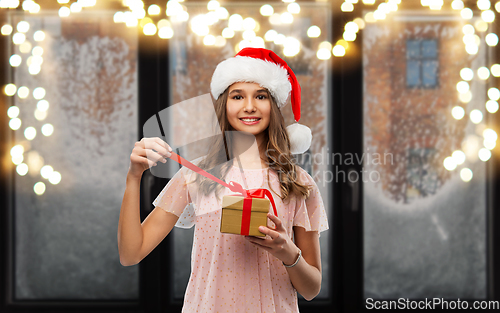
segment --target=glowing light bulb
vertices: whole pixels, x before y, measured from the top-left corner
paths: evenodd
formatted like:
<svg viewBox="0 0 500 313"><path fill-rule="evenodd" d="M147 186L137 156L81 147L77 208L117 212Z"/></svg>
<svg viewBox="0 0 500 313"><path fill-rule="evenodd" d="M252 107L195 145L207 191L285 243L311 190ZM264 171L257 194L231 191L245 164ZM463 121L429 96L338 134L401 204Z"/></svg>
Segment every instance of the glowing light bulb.
<svg viewBox="0 0 500 313"><path fill-rule="evenodd" d="M215 43L215 38L214 36L209 34L210 35L206 35L203 40L204 45L209 46L213 46Z"/></svg>
<svg viewBox="0 0 500 313"><path fill-rule="evenodd" d="M480 160L484 162L488 161L491 157L491 152L490 150L485 148L481 148L478 153L478 156Z"/></svg>
<svg viewBox="0 0 500 313"><path fill-rule="evenodd" d="M46 93L45 89L42 87L38 87L34 89L33 93L33 97L38 100L40 100L44 98Z"/></svg>
<svg viewBox="0 0 500 313"><path fill-rule="evenodd" d="M39 101L38 101L37 105L37 109L41 111L47 111L49 107L49 102L46 100L41 100Z"/></svg>
<svg viewBox="0 0 500 313"><path fill-rule="evenodd" d="M207 9L210 11L214 11L218 8L220 7L220 3L219 2L215 0L210 0L212 1L209 1L207 5Z"/></svg>
<svg viewBox="0 0 500 313"><path fill-rule="evenodd" d="M497 101L492 100L488 100L485 106L487 111L492 114L497 112L499 108L499 105Z"/></svg>
<svg viewBox="0 0 500 313"><path fill-rule="evenodd" d="M492 141L496 141L498 139L498 135L497 134L493 129L488 128L483 131L483 137L485 140Z"/></svg>
<svg viewBox="0 0 500 313"><path fill-rule="evenodd" d="M5 86L4 91L7 96L12 96L16 94L17 88L15 84L10 83Z"/></svg>
<svg viewBox="0 0 500 313"><path fill-rule="evenodd" d="M332 50L332 54L336 57L343 57L345 55L346 51L344 47L340 45L336 45Z"/></svg>
<svg viewBox="0 0 500 313"><path fill-rule="evenodd" d="M52 166L48 165L44 165L40 170L40 174L43 178L48 179L50 175L54 170Z"/></svg>
<svg viewBox="0 0 500 313"><path fill-rule="evenodd" d="M24 134L25 138L29 140L33 140L36 136L36 130L35 128L30 126L25 129Z"/></svg>
<svg viewBox="0 0 500 313"><path fill-rule="evenodd" d="M8 24L6 24L1 27L0 31L2 35L7 36L11 34L13 30L12 26Z"/></svg>
<svg viewBox="0 0 500 313"><path fill-rule="evenodd" d="M26 21L22 21L17 24L17 28L18 32L24 33L28 32L28 31L30 27L29 23Z"/></svg>
<svg viewBox="0 0 500 313"><path fill-rule="evenodd" d="M24 163L22 163L16 166L16 172L21 176L25 176L27 174L28 170L28 165Z"/></svg>
<svg viewBox="0 0 500 313"><path fill-rule="evenodd" d="M233 30L230 28L224 28L222 32L222 36L225 38L233 38L235 34L234 30ZM268 33L270 32L272 31L268 31ZM275 30L274 32L276 32Z"/></svg>
<svg viewBox="0 0 500 313"><path fill-rule="evenodd" d="M43 41L45 38L45 33L43 31L39 30L40 31L36 31L33 36L34 36L34 40L38 42Z"/></svg>
<svg viewBox="0 0 500 313"><path fill-rule="evenodd" d="M37 109L35 109L34 114L35 118L39 121L40 121L44 120L47 116L48 111L41 111Z"/></svg>
<svg viewBox="0 0 500 313"><path fill-rule="evenodd" d="M14 54L9 58L9 62L12 67L18 67L22 62L22 57L19 55L18 54Z"/></svg>
<svg viewBox="0 0 500 313"><path fill-rule="evenodd" d="M299 4L294 2L292 3L290 3L287 7L288 12L290 12L292 14L299 14L301 9Z"/></svg>
<svg viewBox="0 0 500 313"><path fill-rule="evenodd" d="M281 23L286 24L290 24L292 23L294 19L292 14L288 12L285 12L280 15L280 19Z"/></svg>
<svg viewBox="0 0 500 313"><path fill-rule="evenodd" d="M18 90L18 92L17 93L19 98L24 99L28 97L29 93L29 88L25 86L21 86Z"/></svg>
<svg viewBox="0 0 500 313"><path fill-rule="evenodd" d="M468 168L464 168L460 171L460 175L461 179L465 182L469 182L472 179L473 175L472 171Z"/></svg>
<svg viewBox="0 0 500 313"><path fill-rule="evenodd" d="M355 9L354 8L353 4L348 2L343 2L345 3L342 3L341 7L341 11L344 12L351 12Z"/></svg>
<svg viewBox="0 0 500 313"><path fill-rule="evenodd" d="M461 78L466 81L469 81L473 79L474 73L472 69L468 68L463 68L462 70L461 68L460 74Z"/></svg>
<svg viewBox="0 0 500 313"><path fill-rule="evenodd" d="M49 179L48 177L50 183L54 185L58 184L61 180L61 174L58 172L57 171L53 171L50 175Z"/></svg>
<svg viewBox="0 0 500 313"><path fill-rule="evenodd" d="M148 14L151 15L159 15L161 11L160 7L158 5L154 4L148 7Z"/></svg>
<svg viewBox="0 0 500 313"><path fill-rule="evenodd" d="M492 23L495 19L495 13L491 10L486 10L482 12L481 15L482 20L488 23Z"/></svg>
<svg viewBox="0 0 500 313"><path fill-rule="evenodd" d="M318 59L323 60L327 60L331 58L331 54L330 49L326 49L322 48L323 49L318 49L317 53L316 55Z"/></svg>
<svg viewBox="0 0 500 313"><path fill-rule="evenodd" d="M44 136L49 136L53 134L54 130L54 128L52 124L48 123L42 126L41 131Z"/></svg>
<svg viewBox="0 0 500 313"><path fill-rule="evenodd" d="M19 45L25 42L26 38L26 35L23 33L15 33L12 38L13 43L17 45Z"/></svg>
<svg viewBox="0 0 500 313"><path fill-rule="evenodd" d="M462 82L457 83L456 88L459 93L465 93L470 90L468 89L470 88L468 83L464 81L460 81Z"/></svg>
<svg viewBox="0 0 500 313"><path fill-rule="evenodd" d="M157 29L155 24L151 23L146 23L148 24L144 25L143 32L146 36L151 36L156 34Z"/></svg>
<svg viewBox="0 0 500 313"><path fill-rule="evenodd" d="M9 127L13 130L18 130L20 127L22 123L20 119L18 118L14 118L9 121Z"/></svg>
<svg viewBox="0 0 500 313"><path fill-rule="evenodd" d="M490 74L489 69L486 67L480 67L477 71L478 76L480 79L485 80L489 78Z"/></svg>
<svg viewBox="0 0 500 313"><path fill-rule="evenodd" d="M472 19L473 15L473 14L472 10L468 8L463 8L465 9L462 9L460 13L462 18L465 19Z"/></svg>
<svg viewBox="0 0 500 313"><path fill-rule="evenodd" d="M220 7L215 10L216 15L219 20L224 20L228 19L229 15L229 14L226 8L222 7ZM187 16L187 12L183 11L182 13L186 14Z"/></svg>
<svg viewBox="0 0 500 313"><path fill-rule="evenodd" d="M14 118L18 117L20 112L19 107L15 106L12 106L7 110L7 114L9 118Z"/></svg>
<svg viewBox="0 0 500 313"><path fill-rule="evenodd" d="M11 148L10 153L12 157L18 156L23 154L24 152L24 147L22 145L18 144Z"/></svg>
<svg viewBox="0 0 500 313"><path fill-rule="evenodd" d="M496 77L500 77L500 64L495 64L491 66L491 70L490 70L492 75Z"/></svg>
<svg viewBox="0 0 500 313"><path fill-rule="evenodd" d="M454 171L452 170L456 169L457 165L455 161L452 157L446 157L443 162L443 164L446 170L450 171Z"/></svg>
<svg viewBox="0 0 500 313"><path fill-rule="evenodd" d="M483 119L483 115L481 111L476 109L475 109L471 111L469 115L470 116L470 120L475 124L479 124Z"/></svg>
<svg viewBox="0 0 500 313"><path fill-rule="evenodd" d="M494 33L488 33L490 34L486 35L485 40L488 46L495 46L497 45L499 40L497 35Z"/></svg>
<svg viewBox="0 0 500 313"><path fill-rule="evenodd" d="M451 112L454 119L455 118L457 120L461 120L465 115L465 111L462 107L458 106L454 106Z"/></svg>
<svg viewBox="0 0 500 313"><path fill-rule="evenodd" d="M40 195L44 194L46 187L44 183L42 182L37 182L33 187L35 194Z"/></svg>
<svg viewBox="0 0 500 313"><path fill-rule="evenodd" d="M260 14L263 16L271 16L274 12L274 10L272 6L268 4L264 4L266 5L261 6L260 10Z"/></svg>
<svg viewBox="0 0 500 313"><path fill-rule="evenodd" d="M61 7L58 12L59 16L62 17L67 17L69 16L71 12L70 8L66 7Z"/></svg>
<svg viewBox="0 0 500 313"><path fill-rule="evenodd" d="M462 30L465 35L471 35L475 33L475 31L474 26L470 24L467 24L463 26Z"/></svg>
<svg viewBox="0 0 500 313"><path fill-rule="evenodd" d="M494 87L490 88L489 88L487 93L489 98L492 100L497 101L500 99L500 90Z"/></svg>
<svg viewBox="0 0 500 313"><path fill-rule="evenodd" d="M274 41L274 40L278 34L278 32L273 29L269 29L264 36L264 39L267 41ZM228 37L224 36L224 33L221 35L227 38ZM234 34L233 35L234 37Z"/></svg>

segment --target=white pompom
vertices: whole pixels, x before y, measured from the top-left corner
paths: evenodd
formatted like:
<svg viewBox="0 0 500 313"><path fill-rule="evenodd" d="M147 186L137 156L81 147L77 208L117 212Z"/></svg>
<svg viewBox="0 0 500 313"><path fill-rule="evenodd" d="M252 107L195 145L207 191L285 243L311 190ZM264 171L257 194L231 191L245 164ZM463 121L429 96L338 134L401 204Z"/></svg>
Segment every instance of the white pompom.
<svg viewBox="0 0 500 313"><path fill-rule="evenodd" d="M298 123L294 123L286 127L290 142L291 146L291 154L301 154L307 151L311 145L312 139L312 133L310 128L304 125Z"/></svg>

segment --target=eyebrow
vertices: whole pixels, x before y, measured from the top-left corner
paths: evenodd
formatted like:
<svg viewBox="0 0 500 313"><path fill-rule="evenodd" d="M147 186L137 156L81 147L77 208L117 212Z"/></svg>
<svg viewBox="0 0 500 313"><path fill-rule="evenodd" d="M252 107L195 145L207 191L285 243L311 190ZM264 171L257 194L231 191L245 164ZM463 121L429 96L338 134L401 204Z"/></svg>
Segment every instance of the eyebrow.
<svg viewBox="0 0 500 313"><path fill-rule="evenodd" d="M240 93L243 91L240 89L236 89L232 90L229 94L230 95L233 93ZM255 92L257 93L267 93L267 90L265 89L260 89Z"/></svg>

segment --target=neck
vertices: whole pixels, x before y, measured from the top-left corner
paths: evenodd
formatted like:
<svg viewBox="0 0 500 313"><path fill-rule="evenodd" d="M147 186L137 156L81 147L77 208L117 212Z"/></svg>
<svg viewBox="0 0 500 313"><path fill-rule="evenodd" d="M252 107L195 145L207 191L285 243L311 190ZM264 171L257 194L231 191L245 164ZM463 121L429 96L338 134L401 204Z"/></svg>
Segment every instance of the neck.
<svg viewBox="0 0 500 313"><path fill-rule="evenodd" d="M267 167L265 155L264 134L262 133L256 136L248 133L239 132L235 132L233 139L233 153L234 157L239 159L243 168L263 168ZM234 159L234 165L239 166L238 160Z"/></svg>

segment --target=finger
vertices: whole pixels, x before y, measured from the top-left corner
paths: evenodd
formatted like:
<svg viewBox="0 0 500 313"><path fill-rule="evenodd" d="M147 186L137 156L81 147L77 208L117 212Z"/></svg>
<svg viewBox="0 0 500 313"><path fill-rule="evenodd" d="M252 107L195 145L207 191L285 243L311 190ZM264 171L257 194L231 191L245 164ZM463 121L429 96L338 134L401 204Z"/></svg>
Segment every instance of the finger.
<svg viewBox="0 0 500 313"><path fill-rule="evenodd" d="M261 226L259 228L259 231L266 235L270 236L272 240L274 240L280 237L280 233L267 227Z"/></svg>
<svg viewBox="0 0 500 313"><path fill-rule="evenodd" d="M159 144L158 142L154 141L147 141L145 147L147 149L155 150L157 152L165 157L170 157L171 155L167 148Z"/></svg>
<svg viewBox="0 0 500 313"><path fill-rule="evenodd" d="M282 230L285 228L283 228L281 220L276 216L270 213L268 213L268 216L271 221L275 224L276 228L276 230Z"/></svg>
<svg viewBox="0 0 500 313"><path fill-rule="evenodd" d="M169 151L167 152L172 152L173 150L170 145L168 145L165 141L158 137L156 137L155 140L155 142L159 144L159 145L163 147L167 150Z"/></svg>
<svg viewBox="0 0 500 313"><path fill-rule="evenodd" d="M265 245L266 245L266 242L268 246L271 242L272 241L268 239L264 236L265 237L250 236L246 236L244 237L250 241L258 243Z"/></svg>
<svg viewBox="0 0 500 313"><path fill-rule="evenodd" d="M253 241L252 239L248 239L251 243L269 252L272 251L272 247L271 249L270 247L258 242Z"/></svg>
<svg viewBox="0 0 500 313"><path fill-rule="evenodd" d="M152 150L148 149L146 149L145 152L147 159L152 161L156 163L156 162L161 161L159 162L165 163L167 162L166 158L160 154Z"/></svg>
<svg viewBox="0 0 500 313"><path fill-rule="evenodd" d="M142 165L145 169L153 167L157 165L157 162L155 162L144 157L139 156L135 155L133 155L132 154L131 159L132 162L142 164Z"/></svg>

